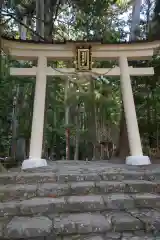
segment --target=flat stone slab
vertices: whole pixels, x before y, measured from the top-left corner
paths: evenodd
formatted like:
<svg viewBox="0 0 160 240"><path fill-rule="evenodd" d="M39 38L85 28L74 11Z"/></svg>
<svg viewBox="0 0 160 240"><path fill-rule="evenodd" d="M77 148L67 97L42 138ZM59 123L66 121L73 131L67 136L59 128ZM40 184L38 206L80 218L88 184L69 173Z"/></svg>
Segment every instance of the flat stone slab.
<svg viewBox="0 0 160 240"><path fill-rule="evenodd" d="M137 194L133 194L129 196L134 200L134 202L136 207L139 208L160 208L160 195L156 194L144 193L140 194L141 193Z"/></svg>
<svg viewBox="0 0 160 240"><path fill-rule="evenodd" d="M112 222L114 231L121 232L126 231L130 231L139 230L143 229L143 224L138 218L134 217L127 213L123 212L124 213L113 213L112 216L112 220L111 220Z"/></svg>
<svg viewBox="0 0 160 240"><path fill-rule="evenodd" d="M61 212L59 213L64 212L67 210L67 206L66 201L64 197L60 197L62 198L34 198L29 200L25 200L20 203L19 206L21 215L30 215L41 214L46 213L44 214L50 213Z"/></svg>
<svg viewBox="0 0 160 240"><path fill-rule="evenodd" d="M16 216L18 216L20 214L19 203L20 202L11 201L10 202L0 203L0 217Z"/></svg>
<svg viewBox="0 0 160 240"><path fill-rule="evenodd" d="M155 237L157 236L143 234L143 236L139 236L134 234L135 233L127 233L123 235L122 235L118 233L110 233L105 236L101 236L99 235L93 236L94 235L89 236L75 235L71 238L71 235L70 237L66 237L55 239L58 240L73 240L71 239L76 240L131 240L129 239L134 240L158 240L160 239L159 236Z"/></svg>
<svg viewBox="0 0 160 240"><path fill-rule="evenodd" d="M104 233L109 230L111 229L111 222L101 214L93 214L88 213L84 214L77 214L61 215L61 216L54 219L54 227L55 231L58 235L77 234L99 233Z"/></svg>
<svg viewBox="0 0 160 240"><path fill-rule="evenodd" d="M27 184L40 183L44 183L48 182L48 183L52 182L50 183L55 183L57 180L56 174L52 172L42 172L38 173L40 172L32 173L23 172L19 173L16 177L16 179L15 179L17 184ZM1 181L1 177L0 179Z"/></svg>
<svg viewBox="0 0 160 240"><path fill-rule="evenodd" d="M121 240L142 240L142 237L140 236L134 236L130 237L122 237ZM143 240L159 240L160 238L159 237L151 236L143 236Z"/></svg>
<svg viewBox="0 0 160 240"><path fill-rule="evenodd" d="M91 195L87 196L72 196L68 198L67 202L68 210L69 208L71 212L86 212L86 211L90 212L94 211L105 210L105 206L104 201L102 196L94 195Z"/></svg>
<svg viewBox="0 0 160 240"><path fill-rule="evenodd" d="M87 182L83 181L85 182L79 182L71 183L71 191L73 194L74 195L81 195L90 194L94 194L95 192L95 183L93 181Z"/></svg>
<svg viewBox="0 0 160 240"><path fill-rule="evenodd" d="M112 193L124 193L125 191L125 187L126 185L122 182L118 181L120 182L116 181L100 181L102 182L97 182L96 185L96 190L97 194L99 193L103 194Z"/></svg>
<svg viewBox="0 0 160 240"><path fill-rule="evenodd" d="M67 196L71 195L71 189L69 184L59 184L45 183L41 185L39 185L37 192L37 196L44 197L52 197Z"/></svg>
<svg viewBox="0 0 160 240"><path fill-rule="evenodd" d="M90 172L86 173L81 173L77 172L77 170L74 171L76 172L68 172L68 171L65 173L57 173L57 181L61 183L71 182L75 182L90 181L98 181L102 180L102 176L101 175L96 173L97 172L89 173Z"/></svg>
<svg viewBox="0 0 160 240"><path fill-rule="evenodd" d="M46 236L50 234L53 228L53 226L52 221L48 218L43 216L40 216L31 218L27 217L14 217L7 225L4 230L4 237L7 238L17 239L24 238L39 237Z"/></svg>
<svg viewBox="0 0 160 240"><path fill-rule="evenodd" d="M151 231L160 232L160 211L158 211L154 209L136 209L132 210L128 210L129 213L133 216L139 219L143 223L145 227L144 227L146 231Z"/></svg>
<svg viewBox="0 0 160 240"><path fill-rule="evenodd" d="M103 236L97 235L84 236L80 235L74 235L76 236L72 236L72 239L71 236L67 237L64 237L60 239L67 240L73 240L71 239L75 240L104 240ZM59 238L58 240L60 240Z"/></svg>
<svg viewBox="0 0 160 240"><path fill-rule="evenodd" d="M134 200L130 195L121 193L117 193L113 194L115 193L111 194L105 195L103 197L106 207L106 209L113 210L123 210L128 209L135 208L135 202Z"/></svg>
<svg viewBox="0 0 160 240"><path fill-rule="evenodd" d="M159 182L156 183L156 182L147 181L143 180L124 180L123 182L125 185L125 192L130 193L138 193L153 192L151 193L155 192L159 192Z"/></svg>
<svg viewBox="0 0 160 240"><path fill-rule="evenodd" d="M7 184L9 185L0 185L0 201L3 202L7 200L7 201L14 200L19 200L28 199L32 197L35 197L37 193L37 185L33 184L33 185L11 184Z"/></svg>

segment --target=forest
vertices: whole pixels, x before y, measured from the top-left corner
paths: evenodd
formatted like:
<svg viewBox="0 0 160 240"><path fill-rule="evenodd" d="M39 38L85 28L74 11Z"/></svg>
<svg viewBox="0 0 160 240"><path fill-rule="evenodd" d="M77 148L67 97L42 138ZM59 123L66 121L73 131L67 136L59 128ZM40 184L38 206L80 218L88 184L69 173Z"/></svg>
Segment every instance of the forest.
<svg viewBox="0 0 160 240"><path fill-rule="evenodd" d="M129 153L129 149L125 119L121 97L120 78L101 76L93 76L88 79L71 78L67 75L62 77L48 77L47 86L43 147L43 157L47 159L66 159L83 160L119 158L123 161ZM144 0L140 7L139 0L132 1L122 0L27 0L10 0L6 1L0 0L0 6L1 10L0 37L5 36L24 39L32 39L38 43L40 41L88 40L101 41L108 43L131 41L160 39L160 0ZM6 54L1 49L0 78L0 158L8 157L17 161L21 161L28 157L31 129L35 83L35 79L28 77L14 77L9 75L9 69L11 66L18 67L23 67L34 66L34 61L17 61ZM140 67L153 66L155 73L153 77L132 77L132 85L140 133L144 154L148 155L155 159L160 158L160 54L157 52L151 61L143 61L129 62L130 65ZM69 61L56 61L48 63L52 68L73 67L73 62ZM112 68L118 66L118 62L110 61L94 62L94 67L99 67ZM70 150L66 155L66 146Z"/></svg>

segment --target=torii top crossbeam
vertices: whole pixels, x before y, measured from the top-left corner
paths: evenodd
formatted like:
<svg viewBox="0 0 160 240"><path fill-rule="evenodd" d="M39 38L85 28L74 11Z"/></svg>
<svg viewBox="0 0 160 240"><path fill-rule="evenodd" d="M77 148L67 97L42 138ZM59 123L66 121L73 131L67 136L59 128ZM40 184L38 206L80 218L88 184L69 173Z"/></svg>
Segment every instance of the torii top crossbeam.
<svg viewBox="0 0 160 240"><path fill-rule="evenodd" d="M45 166L47 165L47 161L41 158L42 152L43 131L45 103L47 75L56 75L57 71L47 67L47 59L56 60L61 60L72 59L76 61L76 68L68 69L70 73L82 73L95 71L100 75L105 73L105 69L92 69L92 60L118 60L119 64L119 67L115 67L110 73L105 75L115 76L120 75L122 96L125 114L130 150L130 155L126 160L126 164L139 165L151 164L148 156L143 156L142 148L136 114L134 101L130 77L130 75L134 76L143 75L153 75L154 71L153 68L133 68L128 66L128 60L144 60L151 59L156 49L160 47L160 41L153 41L149 42L145 41L140 41L132 43L101 44L100 42L83 42L75 41L77 42L69 41L64 43L57 42L51 43L28 41L19 40L6 38L2 38L2 46L5 52L7 52L14 58L22 60L27 59L25 60L38 59L37 67L26 69L19 69L11 68L11 75L32 76L36 75L36 82L34 104L32 127L31 135L29 159L25 160L22 165L22 169ZM62 74L68 74L66 69L63 69Z"/></svg>
<svg viewBox="0 0 160 240"><path fill-rule="evenodd" d="M99 60L114 60L125 54L129 60L138 60L149 59L153 54L154 49L158 48L160 44L160 40L150 41L152 42L144 41L131 42L127 43L126 42L120 43L116 43L104 44L100 42L86 41L72 41L60 42L56 41L52 43L48 42L38 42L30 40L24 40L14 39L3 37L2 40L2 45L4 50L9 51L9 54L18 59L24 59L28 60L35 59L40 56L44 56L50 59L55 60L59 59L63 60L75 58L75 50L77 46L85 45L83 46L91 45L92 49L92 58Z"/></svg>

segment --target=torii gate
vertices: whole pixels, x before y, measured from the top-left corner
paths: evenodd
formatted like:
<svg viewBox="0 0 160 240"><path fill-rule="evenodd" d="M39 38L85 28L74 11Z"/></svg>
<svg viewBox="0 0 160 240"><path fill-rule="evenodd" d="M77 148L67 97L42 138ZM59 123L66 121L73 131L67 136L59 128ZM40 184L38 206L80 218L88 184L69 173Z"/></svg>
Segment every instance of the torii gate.
<svg viewBox="0 0 160 240"><path fill-rule="evenodd" d="M126 163L133 165L145 165L150 164L150 160L148 156L143 155L139 131L136 114L130 76L145 76L154 75L154 71L152 67L148 68L134 68L128 66L128 60L145 60L149 59L153 56L154 50L160 46L160 41L146 42L124 43L108 44L103 44L95 42L78 42L56 43L51 43L28 41L4 38L2 40L2 45L5 52L7 51L11 56L21 60L27 60L38 59L37 67L27 68L10 68L10 75L23 76L36 76L36 81L34 103L31 135L29 159L23 161L22 168L23 169L47 166L46 160L41 158L42 154L43 129L44 121L46 86L47 76L64 75L68 74L72 75L77 74L92 74L112 76L120 76L121 88L128 134L129 143L131 156L126 157ZM54 60L62 60L71 59L76 60L76 68L54 69L47 67L47 59ZM105 60L118 60L119 66L112 69L96 68L92 68L92 59Z"/></svg>

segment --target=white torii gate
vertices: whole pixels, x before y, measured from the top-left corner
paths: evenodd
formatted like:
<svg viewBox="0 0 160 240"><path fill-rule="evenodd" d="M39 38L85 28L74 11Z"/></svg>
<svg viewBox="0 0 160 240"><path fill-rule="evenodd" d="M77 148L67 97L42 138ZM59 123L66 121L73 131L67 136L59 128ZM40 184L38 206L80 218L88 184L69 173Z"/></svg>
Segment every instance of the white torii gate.
<svg viewBox="0 0 160 240"><path fill-rule="evenodd" d="M26 68L10 68L10 73L11 75L20 76L36 76L36 81L35 96L34 103L33 118L31 136L30 149L29 158L32 159L36 159L35 164L39 163L39 159L41 159L42 149L43 133L44 117L45 105L46 83L46 77L49 76L62 76L67 74L72 75L73 75L77 74L74 68L62 68L54 69L50 67L47 67L45 58L39 58L38 65L38 67ZM120 76L120 69L119 67L115 67L110 69L102 68L93 68L91 72L85 72L82 74L91 74L111 76ZM152 75L155 73L154 72L152 67L148 68L137 68L129 67L129 74L132 76L145 76ZM28 165L29 161L28 160L23 163L23 168L25 168L24 163ZM137 147L135 145L135 151L133 148L133 154L137 151ZM141 152L140 148L138 152ZM42 161L45 162L45 160ZM83 73L78 73L81 74ZM137 138L138 140L138 135Z"/></svg>
<svg viewBox="0 0 160 240"><path fill-rule="evenodd" d="M70 59L75 57L75 43L63 44L30 43L8 40L4 39L2 43L4 50L8 49L10 54L18 59L38 59L37 67L27 68L11 68L10 71L11 75L24 76L36 76L36 81L34 102L32 126L29 159L23 161L22 168L23 169L46 166L47 164L46 160L41 158L42 152L43 131L45 106L46 86L47 76L64 75L68 74L72 75L76 74L75 68L57 69L52 69L51 67L47 67L47 58L52 59ZM131 156L127 157L126 162L127 164L138 165L143 165L150 164L150 160L148 156L143 156L142 148L137 120L135 107L131 83L130 76L140 76L153 75L154 71L153 68L137 68L129 67L127 58L131 60L140 59L147 59L153 55L153 49L160 46L159 42L148 42L150 43L118 44L114 45L114 44L109 45L105 44L92 44L92 55L93 59L118 59L119 63L119 67L111 69L94 68L88 72L82 74L92 74L112 76L120 76L122 96L126 120L129 143Z"/></svg>

